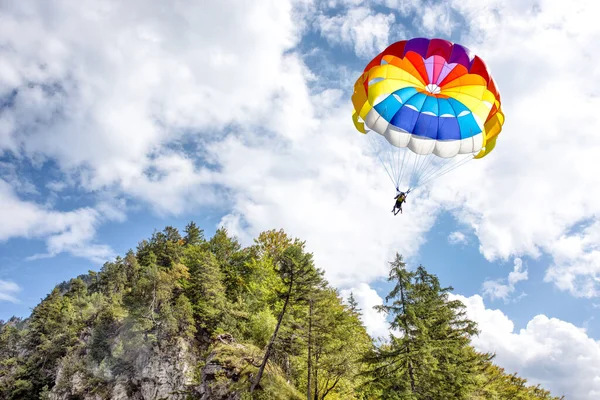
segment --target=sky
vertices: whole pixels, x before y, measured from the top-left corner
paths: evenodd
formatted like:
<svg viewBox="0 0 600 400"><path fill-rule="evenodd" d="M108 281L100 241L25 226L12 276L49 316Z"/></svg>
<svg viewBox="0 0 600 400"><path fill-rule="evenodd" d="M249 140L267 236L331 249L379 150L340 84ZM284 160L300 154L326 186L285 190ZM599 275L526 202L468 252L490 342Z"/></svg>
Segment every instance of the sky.
<svg viewBox="0 0 600 400"><path fill-rule="evenodd" d="M26 315L58 283L101 266L167 225L182 229L192 219L209 235L222 226L246 245L263 230L283 228L291 236L302 238L329 280L345 297L352 291L363 309L363 320L372 336L387 335L386 318L372 310L389 292L388 263L397 251L412 269L422 263L461 299L482 332L472 342L481 351L495 351L497 364L572 400L588 400L600 398L600 203L599 151L600 53L596 52L600 29L596 19L600 6L593 0L452 0L441 2L422 0L251 0L159 1L25 0L0 2L0 319ZM461 43L484 59L500 90L506 121L495 150L487 157L466 164L410 195L401 216L390 214L395 190L352 123L351 89L367 63L392 42L418 36L442 38Z"/></svg>

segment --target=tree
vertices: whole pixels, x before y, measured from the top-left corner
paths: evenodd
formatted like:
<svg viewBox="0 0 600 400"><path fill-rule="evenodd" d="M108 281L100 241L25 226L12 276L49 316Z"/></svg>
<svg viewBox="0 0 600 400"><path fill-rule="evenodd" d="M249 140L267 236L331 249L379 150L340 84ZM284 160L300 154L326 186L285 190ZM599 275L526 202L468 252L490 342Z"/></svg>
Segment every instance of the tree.
<svg viewBox="0 0 600 400"><path fill-rule="evenodd" d="M179 262L183 248L182 246L184 241L176 228L168 226L161 232L154 232L150 240L145 240L138 244L137 255L140 264L148 266L155 262L159 267L168 268Z"/></svg>
<svg viewBox="0 0 600 400"><path fill-rule="evenodd" d="M223 282L225 286L225 291L229 300L236 301L243 291L244 287L244 277L246 274L246 266L247 257L246 252L242 251L242 247L236 239L229 237L226 228L219 228L211 239L207 243L207 249L215 256L223 275Z"/></svg>
<svg viewBox="0 0 600 400"><path fill-rule="evenodd" d="M268 344L262 361L255 379L251 388L251 393L258 387L266 365L269 359L283 319L286 313L289 304L299 302L307 302L313 290L323 284L322 271L315 268L313 262L311 254L305 253L303 247L299 245L291 245L284 250L281 261L277 267L280 276L285 286L285 290L281 295L283 303L278 318L277 324Z"/></svg>
<svg viewBox="0 0 600 400"><path fill-rule="evenodd" d="M357 314L343 304L336 291L332 289L325 289L318 292L314 297L313 306L309 315L310 336L308 340L310 367L307 372L309 382L312 381L312 389L311 398L315 400L322 400L333 394L340 398L351 398L364 381L359 375L362 368L362 356L370 347L371 341Z"/></svg>
<svg viewBox="0 0 600 400"><path fill-rule="evenodd" d="M213 254L197 246L191 246L185 249L183 263L189 268L189 278L186 284L185 290L187 297L190 301L197 327L201 330L209 334L217 328L223 314L227 309L227 301L225 293L225 289L222 283L223 276L217 259Z"/></svg>
<svg viewBox="0 0 600 400"><path fill-rule="evenodd" d="M192 221L186 226L185 231L186 234L184 238L184 242L186 246L194 246L199 245L205 242L203 229L201 229Z"/></svg>
<svg viewBox="0 0 600 400"><path fill-rule="evenodd" d="M348 300L349 307L351 312L360 315L360 314L362 310L359 308L358 303L355 298L353 292L351 292L349 297Z"/></svg>
<svg viewBox="0 0 600 400"><path fill-rule="evenodd" d="M299 241L298 239L293 240L282 230L270 230L259 233L259 237L255 239L253 249L253 255L258 258L265 257L271 260L275 264L280 263L284 251L293 244L300 246L304 246L304 242Z"/></svg>
<svg viewBox="0 0 600 400"><path fill-rule="evenodd" d="M564 399L564 396L559 398L551 395L549 391L545 390L539 386L528 386L526 380L517 376L517 374L507 374L504 369L492 364L491 359L484 363L484 367L477 376L478 383L469 400L505 399L526 400L559 400Z"/></svg>
<svg viewBox="0 0 600 400"><path fill-rule="evenodd" d="M397 254L392 264L388 280L396 284L386 298L386 304L376 307L392 317L391 328L398 333L390 336L390 344L376 349L371 359L377 364L372 373L388 398L417 399L426 398L431 400L454 399L466 399L475 384L474 377L486 357L472 351L469 345L471 336L477 333L475 323L465 317L463 304L458 301L448 301L448 293L452 288L441 288L438 278L430 274L421 266L414 272L408 271L401 256Z"/></svg>

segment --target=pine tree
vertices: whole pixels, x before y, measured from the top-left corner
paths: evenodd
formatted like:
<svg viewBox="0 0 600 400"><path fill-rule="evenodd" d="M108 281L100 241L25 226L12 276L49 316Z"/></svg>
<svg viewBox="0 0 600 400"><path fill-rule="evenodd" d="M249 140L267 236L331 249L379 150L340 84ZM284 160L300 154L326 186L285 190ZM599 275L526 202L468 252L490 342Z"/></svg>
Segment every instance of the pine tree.
<svg viewBox="0 0 600 400"><path fill-rule="evenodd" d="M204 243L205 239L204 238L204 233L202 229L200 229L193 221L188 224L184 230L186 234L184 238L184 242L186 246L195 246Z"/></svg>
<svg viewBox="0 0 600 400"><path fill-rule="evenodd" d="M353 293L352 290L348 299L348 302L350 310L353 313L357 313L355 314L360 315L362 311L359 307L358 303L355 298Z"/></svg>
<svg viewBox="0 0 600 400"><path fill-rule="evenodd" d="M184 264L188 267L190 276L185 288L187 297L190 301L192 307L195 320L199 329L210 334L218 327L222 316L227 308L227 301L225 293L225 289L222 283L223 276L216 258L213 254L197 246L189 246L185 251L183 260Z"/></svg>
<svg viewBox="0 0 600 400"><path fill-rule="evenodd" d="M235 238L229 237L226 228L219 228L211 239L207 243L207 247L210 252L214 254L222 272L223 276L223 282L225 286L225 291L229 300L233 302L237 301L244 289L244 278L247 272L245 265L247 260L246 253L242 249L241 245Z"/></svg>
<svg viewBox="0 0 600 400"><path fill-rule="evenodd" d="M376 350L370 359L377 364L372 373L388 398L445 400L456 399L466 399L475 384L473 377L483 361L483 356L472 352L469 345L471 336L477 333L475 323L465 318L463 304L456 301L448 301L448 293L452 288L441 288L438 278L430 274L421 266L414 272L408 271L402 257L398 254L392 263L388 281L395 282L395 286L386 298L386 304L376 308L392 317L391 328L398 333L390 336L390 344Z"/></svg>

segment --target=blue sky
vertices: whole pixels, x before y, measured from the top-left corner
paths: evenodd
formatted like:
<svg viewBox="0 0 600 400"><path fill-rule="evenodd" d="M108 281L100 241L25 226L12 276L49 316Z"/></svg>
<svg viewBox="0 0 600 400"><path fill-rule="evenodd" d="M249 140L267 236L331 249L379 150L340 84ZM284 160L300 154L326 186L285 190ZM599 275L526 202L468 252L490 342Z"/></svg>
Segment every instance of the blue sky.
<svg viewBox="0 0 600 400"><path fill-rule="evenodd" d="M330 0L264 0L233 6L226 1L184 2L169 8L158 2L77 2L61 0L51 10L40 0L1 5L0 48L0 320L15 315L23 317L58 283L100 266L169 224L181 229L192 219L210 235L222 225L247 245L262 230L280 228L305 240L327 277L346 296L352 289L365 312L364 321L373 336L387 333L385 318L369 310L387 294L387 263L398 250L414 268L420 263L455 290L483 331L473 344L481 350L498 352L498 363L575 400L600 396L600 322L594 317L600 305L600 214L597 152L600 142L593 127L599 125L597 55L590 53L600 34L590 10L599 7L591 0L561 4L548 0L522 1ZM500 89L507 119L496 149L489 157L467 164L410 196L401 216L390 213L394 188L352 123L350 96L354 82L367 62L392 42L416 36L439 37L462 43L485 60ZM578 89L569 108L554 99Z"/></svg>

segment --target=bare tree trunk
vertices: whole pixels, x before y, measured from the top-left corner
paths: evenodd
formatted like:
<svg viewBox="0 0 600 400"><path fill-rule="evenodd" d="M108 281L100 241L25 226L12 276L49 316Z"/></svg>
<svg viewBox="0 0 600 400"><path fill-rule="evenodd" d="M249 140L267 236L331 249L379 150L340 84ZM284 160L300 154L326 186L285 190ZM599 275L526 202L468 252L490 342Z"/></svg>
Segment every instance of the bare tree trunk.
<svg viewBox="0 0 600 400"><path fill-rule="evenodd" d="M311 400L311 367L312 357L311 353L312 347L311 337L312 329L312 321L313 303L312 298L309 302L309 316L308 339L308 349L307 368L308 372L307 373L307 400Z"/></svg>
<svg viewBox="0 0 600 400"><path fill-rule="evenodd" d="M313 400L318 400L318 391L319 393L318 384L318 376L319 366L320 350L316 349L315 348L315 352L314 381L314 395Z"/></svg>
<svg viewBox="0 0 600 400"><path fill-rule="evenodd" d="M324 400L330 391L334 389L340 380L341 378L339 375L331 386L327 388L326 386L326 389L323 395L320 400Z"/></svg>
<svg viewBox="0 0 600 400"><path fill-rule="evenodd" d="M293 285L293 276L291 277L288 289L285 300L284 305L280 313L276 327L267 347L264 357L253 384L251 387L250 392L251 394L258 387L268 360L271 354L273 345L276 338L290 298Z"/></svg>
<svg viewBox="0 0 600 400"><path fill-rule="evenodd" d="M412 363L410 357L410 348L407 341L406 347L407 351L408 361L408 369L410 381L411 389L412 392L415 393L415 382ZM406 304L404 294L404 290L401 285L400 290L401 300L403 308L403 312L406 313ZM404 324L405 332L408 338L409 332L409 328L406 319L404 319Z"/></svg>

